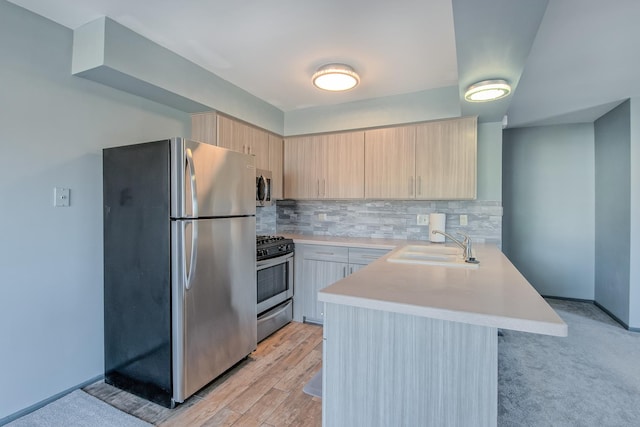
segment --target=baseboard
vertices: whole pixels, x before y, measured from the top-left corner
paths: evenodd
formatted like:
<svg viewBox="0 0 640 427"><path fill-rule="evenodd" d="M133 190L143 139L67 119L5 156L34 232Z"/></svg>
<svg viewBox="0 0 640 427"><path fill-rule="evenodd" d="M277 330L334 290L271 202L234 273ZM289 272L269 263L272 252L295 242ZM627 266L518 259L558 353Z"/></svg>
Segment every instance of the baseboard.
<svg viewBox="0 0 640 427"><path fill-rule="evenodd" d="M565 297L555 296L545 295L541 295L543 298L548 299L554 299L568 301L580 302L591 303L595 303L595 301L591 299L585 299L575 298Z"/></svg>
<svg viewBox="0 0 640 427"><path fill-rule="evenodd" d="M615 321L628 330L632 332L640 332L640 328L631 327L603 306L594 300L563 297L554 296L542 295L544 299L553 299L569 301L582 302L591 303L603 311Z"/></svg>
<svg viewBox="0 0 640 427"><path fill-rule="evenodd" d="M610 311L596 301L594 301L594 304L626 329L632 332L640 332L640 328L631 327L625 322L620 319Z"/></svg>
<svg viewBox="0 0 640 427"><path fill-rule="evenodd" d="M41 401L37 403L1 419L0 420L0 426L2 426L35 411L60 398L78 389L80 389L96 382L104 378L103 374L98 376L63 391Z"/></svg>

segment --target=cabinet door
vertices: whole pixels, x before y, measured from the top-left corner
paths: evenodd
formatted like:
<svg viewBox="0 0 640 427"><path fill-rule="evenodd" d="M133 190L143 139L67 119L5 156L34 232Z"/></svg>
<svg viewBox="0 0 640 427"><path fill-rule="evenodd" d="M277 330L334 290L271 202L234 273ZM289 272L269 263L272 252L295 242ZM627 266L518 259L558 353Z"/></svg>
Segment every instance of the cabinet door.
<svg viewBox="0 0 640 427"><path fill-rule="evenodd" d="M477 137L475 116L459 119L427 123L416 126L416 154L417 198L430 200L445 199L476 199Z"/></svg>
<svg viewBox="0 0 640 427"><path fill-rule="evenodd" d="M365 198L370 199L411 199L415 197L415 163L414 159L415 149L415 127L408 126L365 131Z"/></svg>
<svg viewBox="0 0 640 427"><path fill-rule="evenodd" d="M203 113L193 114L191 117L192 124L191 131L191 139L195 141L207 143L214 145L216 145L216 113L212 112L208 113Z"/></svg>
<svg viewBox="0 0 640 427"><path fill-rule="evenodd" d="M362 248L354 247L349 249L349 263L348 274L352 274L366 266L381 257L387 254L391 250L384 249Z"/></svg>
<svg viewBox="0 0 640 427"><path fill-rule="evenodd" d="M237 122L227 117L218 115L217 122L217 142L218 146L240 152L246 153L246 148L245 135L242 134L243 128L239 127Z"/></svg>
<svg viewBox="0 0 640 427"><path fill-rule="evenodd" d="M303 316L305 320L319 323L323 323L324 309L324 303L318 301L317 295L318 291L328 286L345 277L347 273L348 263L303 259L303 266L305 281L305 285L309 291L305 294L306 298L303 303L304 307Z"/></svg>
<svg viewBox="0 0 640 427"><path fill-rule="evenodd" d="M233 119L224 116L218 115L217 126L217 140L219 146L246 154L252 154L256 156L256 168L261 169L268 169L269 165L269 145L267 132Z"/></svg>
<svg viewBox="0 0 640 427"><path fill-rule="evenodd" d="M322 176L323 152L320 136L310 136L308 137L297 137L287 138L284 143L284 192L285 198L300 199L316 199L320 197L320 181Z"/></svg>
<svg viewBox="0 0 640 427"><path fill-rule="evenodd" d="M364 142L364 131L359 131L325 135L321 138L324 152L324 174L321 185L321 197L331 199L364 199L364 155L365 151Z"/></svg>
<svg viewBox="0 0 640 427"><path fill-rule="evenodd" d="M284 192L283 183L283 172L284 150L283 138L272 134L268 134L269 162L268 168L272 173L272 199L279 200L283 199Z"/></svg>
<svg viewBox="0 0 640 427"><path fill-rule="evenodd" d="M348 273L349 275L354 273L359 270L367 266L369 264L360 264L350 263L348 269Z"/></svg>
<svg viewBox="0 0 640 427"><path fill-rule="evenodd" d="M245 128L243 133L246 134L246 145L248 153L256 156L256 168L265 170L269 170L269 163L270 159L269 152L269 135L266 131L242 124L241 125Z"/></svg>

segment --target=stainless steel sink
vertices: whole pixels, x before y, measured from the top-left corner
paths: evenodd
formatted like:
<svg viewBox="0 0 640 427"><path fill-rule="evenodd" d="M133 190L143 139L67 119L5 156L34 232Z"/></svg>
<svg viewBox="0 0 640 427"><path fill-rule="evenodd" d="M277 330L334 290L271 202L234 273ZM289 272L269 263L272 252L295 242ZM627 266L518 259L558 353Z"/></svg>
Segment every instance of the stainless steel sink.
<svg viewBox="0 0 640 427"><path fill-rule="evenodd" d="M407 245L396 252L387 258L387 262L424 265L439 266L461 268L477 269L479 265L465 262L461 248L447 246L433 245Z"/></svg>

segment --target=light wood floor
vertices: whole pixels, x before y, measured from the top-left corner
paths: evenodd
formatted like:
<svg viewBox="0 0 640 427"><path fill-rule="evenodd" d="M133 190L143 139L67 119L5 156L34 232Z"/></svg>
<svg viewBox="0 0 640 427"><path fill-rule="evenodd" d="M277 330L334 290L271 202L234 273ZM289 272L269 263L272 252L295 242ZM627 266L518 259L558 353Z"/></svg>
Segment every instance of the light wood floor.
<svg viewBox="0 0 640 427"><path fill-rule="evenodd" d="M321 399L305 394L301 389L321 367L322 343L322 327L292 322L259 344L256 351L245 360L174 409L170 410L113 387L101 381L87 387L83 390L126 412L155 425L171 427L196 426L254 426L269 427L292 426L321 426Z"/></svg>

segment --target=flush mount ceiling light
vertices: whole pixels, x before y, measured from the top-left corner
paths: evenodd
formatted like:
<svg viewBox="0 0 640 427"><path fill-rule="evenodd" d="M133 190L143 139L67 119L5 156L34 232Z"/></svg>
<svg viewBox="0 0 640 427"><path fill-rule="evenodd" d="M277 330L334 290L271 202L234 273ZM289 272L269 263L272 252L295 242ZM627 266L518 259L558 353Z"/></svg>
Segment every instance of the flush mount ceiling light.
<svg viewBox="0 0 640 427"><path fill-rule="evenodd" d="M313 74L312 81L315 86L321 89L329 91L343 91L351 89L358 85L360 81L358 74L350 66L343 64L328 64L319 68L316 73Z"/></svg>
<svg viewBox="0 0 640 427"><path fill-rule="evenodd" d="M470 102L482 102L496 100L507 96L511 91L510 85L504 80L499 79L497 80L488 80L479 82L472 85L468 88L465 94L465 99Z"/></svg>

